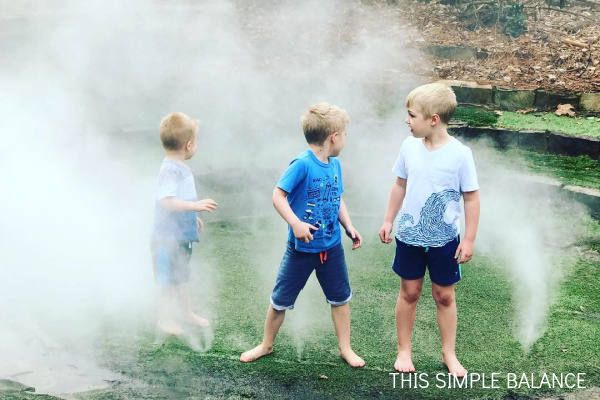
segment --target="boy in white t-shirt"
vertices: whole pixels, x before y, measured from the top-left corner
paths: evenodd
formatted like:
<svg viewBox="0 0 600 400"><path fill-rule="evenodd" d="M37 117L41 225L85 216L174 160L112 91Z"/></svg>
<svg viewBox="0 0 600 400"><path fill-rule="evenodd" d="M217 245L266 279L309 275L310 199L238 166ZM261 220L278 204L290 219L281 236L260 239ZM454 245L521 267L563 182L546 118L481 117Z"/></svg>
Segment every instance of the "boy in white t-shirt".
<svg viewBox="0 0 600 400"><path fill-rule="evenodd" d="M437 308L437 318L442 344L442 361L451 373L460 378L468 372L458 360L455 353L455 345L457 325L457 310L455 300L454 284L461 279L460 264L468 262L472 258L480 210L477 176L471 150L447 133L447 125L457 105L453 91L446 85L435 83L417 87L407 96L406 105L408 115L405 121L411 129L412 137L408 137L402 144L399 155L393 170L397 177L392 189L383 224L379 232L382 243L390 243L393 221L397 216L396 253L392 268L401 278L401 287L396 306L396 325L398 337L398 352L394 367L398 372L414 372L411 337L416 314L416 307L421 294L425 270L428 269L432 285L432 292ZM465 221L465 231L463 237L459 238L460 196L464 197Z"/></svg>

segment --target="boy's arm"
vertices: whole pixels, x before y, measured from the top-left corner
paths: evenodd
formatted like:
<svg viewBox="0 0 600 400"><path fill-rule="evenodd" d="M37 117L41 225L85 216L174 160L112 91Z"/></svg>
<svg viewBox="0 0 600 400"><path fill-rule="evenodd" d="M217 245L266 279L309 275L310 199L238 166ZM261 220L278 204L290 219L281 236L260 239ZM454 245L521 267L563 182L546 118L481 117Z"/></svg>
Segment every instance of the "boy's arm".
<svg viewBox="0 0 600 400"><path fill-rule="evenodd" d="M167 210L177 212L195 211L200 212L204 211L211 212L217 208L218 204L214 200L210 199L205 199L197 201L185 201L177 198L176 196L163 197L159 202L161 207Z"/></svg>
<svg viewBox="0 0 600 400"><path fill-rule="evenodd" d="M379 235L382 243L389 244L392 240L390 236L394 221L403 203L405 197L407 180L399 177L397 177L392 187L387 208L382 227L380 228Z"/></svg>
<svg viewBox="0 0 600 400"><path fill-rule="evenodd" d="M308 244L310 240L313 240L313 236L310 230L316 231L318 229L310 224L301 221L294 213L287 200L288 193L276 186L272 198L274 207L281 216L292 228L295 238L303 241Z"/></svg>
<svg viewBox="0 0 600 400"><path fill-rule="evenodd" d="M480 204L478 191L463 192L465 216L465 234L457 248L455 255L455 259L457 259L459 263L466 263L473 257L474 245L479 220L480 210Z"/></svg>
<svg viewBox="0 0 600 400"><path fill-rule="evenodd" d="M353 227L347 208L343 199L340 199L340 205L338 219L340 223L344 228L347 235L353 242L352 249L354 250L362 246L362 238L357 230Z"/></svg>

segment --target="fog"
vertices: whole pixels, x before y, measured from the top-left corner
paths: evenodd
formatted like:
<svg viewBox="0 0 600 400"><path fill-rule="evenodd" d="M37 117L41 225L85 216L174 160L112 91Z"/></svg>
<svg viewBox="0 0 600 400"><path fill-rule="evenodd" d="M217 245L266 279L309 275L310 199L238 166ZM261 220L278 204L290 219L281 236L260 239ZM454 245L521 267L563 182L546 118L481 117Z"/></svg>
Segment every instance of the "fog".
<svg viewBox="0 0 600 400"><path fill-rule="evenodd" d="M370 225L361 228L362 236L375 235L382 220L393 176L391 170L403 138L410 134L404 124L404 98L410 89L427 81L420 74L427 68L415 45L419 37L401 21L396 8L343 1L263 1L84 1L67 0L46 2L0 0L0 18L4 39L0 45L0 122L5 190L0 202L3 212L0 234L4 256L0 268L0 378L17 379L51 393L81 390L113 376L96 364L92 350L105 329L135 332L152 327L156 293L153 281L149 247L157 174L162 155L156 132L161 117L176 109L200 120L200 146L189 166L197 176L231 177L253 210L241 210L229 199L217 199L222 206L213 218L232 219L256 215L274 215L269 197L277 178L291 159L306 147L298 119L308 105L325 100L347 110L352 120L342 158L350 214L372 217ZM482 146L474 150L481 175L482 218L477 247L505 261L500 267L515 275L516 300L532 305L525 317L517 316L520 340L527 348L543 331L545 313L557 280L549 247L540 234L565 222L554 211L555 194L535 204L524 184L497 176L505 166L502 157ZM77 365L83 378L56 388L50 370L67 372L69 364ZM208 295L219 277L210 264L204 280ZM317 323L308 312L296 311L295 326ZM274 251L260 256L277 264L282 253ZM204 350L210 337L201 344L190 342L192 348ZM256 271L267 279L266 286L275 279L264 271ZM24 371L35 371L27 375L14 376ZM532 217L532 207L540 214Z"/></svg>

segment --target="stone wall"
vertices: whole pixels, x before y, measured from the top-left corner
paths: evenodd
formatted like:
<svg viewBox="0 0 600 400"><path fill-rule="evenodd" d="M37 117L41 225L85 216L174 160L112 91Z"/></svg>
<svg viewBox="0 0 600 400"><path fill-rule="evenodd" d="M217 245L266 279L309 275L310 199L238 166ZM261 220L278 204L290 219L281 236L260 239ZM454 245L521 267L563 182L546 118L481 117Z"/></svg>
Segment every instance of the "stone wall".
<svg viewBox="0 0 600 400"><path fill-rule="evenodd" d="M517 89L505 87L494 87L490 85L480 85L474 82L451 80L443 80L439 83L445 83L452 87L455 92L459 104L470 104L493 105L501 109L514 110L533 108L540 110L556 110L558 104L570 104L574 106L577 111L584 113L600 113L600 92L588 93L555 93L542 90L524 89Z"/></svg>

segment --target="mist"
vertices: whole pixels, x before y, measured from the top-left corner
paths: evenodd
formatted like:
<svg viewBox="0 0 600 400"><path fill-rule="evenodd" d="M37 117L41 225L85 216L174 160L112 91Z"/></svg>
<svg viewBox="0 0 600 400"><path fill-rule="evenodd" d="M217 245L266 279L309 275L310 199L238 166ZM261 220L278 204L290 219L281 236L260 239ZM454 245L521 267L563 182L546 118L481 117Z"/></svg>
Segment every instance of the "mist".
<svg viewBox="0 0 600 400"><path fill-rule="evenodd" d="M391 169L403 139L410 133L404 124L404 98L410 89L428 81L422 76L428 67L415 46L419 36L400 19L398 9L384 5L342 1L263 1L93 1L58 0L46 3L1 0L0 19L6 39L0 44L0 128L3 136L0 164L5 171L6 193L0 199L3 216L0 231L4 252L0 285L0 377L19 378L15 374L33 370L21 380L53 394L89 387L112 376L92 354L96 341L105 329L135 332L152 327L156 293L152 274L149 245L158 168L163 156L157 133L161 117L176 109L200 120L199 151L189 164L195 175L230 179L244 195L245 209L234 198L215 199L221 204L213 219L246 219L249 226L259 229L254 216L275 216L270 199L273 186L291 159L306 147L298 120L308 105L325 100L348 110L351 120L346 147L341 155L348 207L352 215L370 217L369 225L359 228L366 242L375 242L393 179ZM553 211L555 194L533 205L527 190L515 190L516 181L499 179L495 174L503 168L502 157L483 146L473 150L481 175L482 220L476 249L505 257L507 270L522 277L525 270L539 269L538 278L515 280L516 299L531 305L531 315L515 316L521 323L520 340L526 347L542 333L548 301L558 281L550 275L555 265L540 234L564 223ZM256 256L273 264L258 271L268 288L283 252L282 248L255 248ZM68 364L78 365L83 377L72 384L55 387L48 380L49 369L68 371ZM320 324L309 312L294 310L288 323L296 327ZM205 289L219 282L219 266L207 265ZM538 304L525 294L534 291L544 294ZM530 208L534 207L540 216L531 219ZM296 336L297 347L302 348L301 334ZM209 337L196 349L205 350Z"/></svg>

